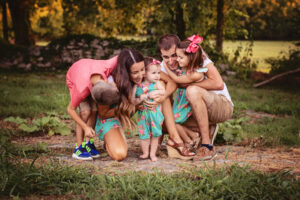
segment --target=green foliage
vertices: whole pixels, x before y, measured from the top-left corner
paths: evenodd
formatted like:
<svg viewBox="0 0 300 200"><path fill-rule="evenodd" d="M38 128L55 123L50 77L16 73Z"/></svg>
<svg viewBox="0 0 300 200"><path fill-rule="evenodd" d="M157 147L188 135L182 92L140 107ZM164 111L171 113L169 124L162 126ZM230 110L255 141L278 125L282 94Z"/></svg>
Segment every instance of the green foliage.
<svg viewBox="0 0 300 200"><path fill-rule="evenodd" d="M234 7L237 9L247 13L249 15L249 19L244 22L245 24L244 28L248 30L250 34L250 38L258 40L265 40L263 39L274 40L286 39L293 40L299 40L299 35L300 26L299 22L300 2L292 0L267 0L263 1L259 0L254 0L250 3L247 1L236 1Z"/></svg>
<svg viewBox="0 0 300 200"><path fill-rule="evenodd" d="M216 140L216 143L237 143L241 141L244 137L245 135L242 128L242 125L250 119L247 117L239 117L241 118L227 120L227 121L220 124L219 125L220 128L219 129Z"/></svg>
<svg viewBox="0 0 300 200"><path fill-rule="evenodd" d="M32 121L32 124L27 124L27 120L16 117L18 118L10 117L3 120L5 121L14 122L20 126L18 128L25 132L30 133L37 132L46 133L50 136L51 136L55 134L66 135L70 134L71 130L70 129L66 124L62 123L58 117L54 116L44 116L46 117L37 118Z"/></svg>
<svg viewBox="0 0 300 200"><path fill-rule="evenodd" d="M224 38L226 38L228 40L233 40L238 38L241 39L248 39L249 33L248 31L245 27L245 23L249 17L247 13L244 13L244 12L233 7L231 7L226 11L225 18L225 29Z"/></svg>
<svg viewBox="0 0 300 200"><path fill-rule="evenodd" d="M230 70L236 71L238 79L239 78L245 80L250 77L251 72L255 70L257 68L257 64L255 61L254 63L252 58L253 54L253 41L252 41L249 46L247 46L243 51L243 48L240 46L235 50L233 58L229 60ZM246 52L245 53L244 55L241 55L242 51Z"/></svg>
<svg viewBox="0 0 300 200"><path fill-rule="evenodd" d="M27 122L27 120L19 117L14 117L10 116L10 117L4 119L5 122L11 122L19 125Z"/></svg>
<svg viewBox="0 0 300 200"><path fill-rule="evenodd" d="M269 58L265 61L271 65L271 69L270 73L273 75L289 71L299 68L300 68L300 47L299 49L300 44L293 49L290 49L288 55L283 54L278 58Z"/></svg>

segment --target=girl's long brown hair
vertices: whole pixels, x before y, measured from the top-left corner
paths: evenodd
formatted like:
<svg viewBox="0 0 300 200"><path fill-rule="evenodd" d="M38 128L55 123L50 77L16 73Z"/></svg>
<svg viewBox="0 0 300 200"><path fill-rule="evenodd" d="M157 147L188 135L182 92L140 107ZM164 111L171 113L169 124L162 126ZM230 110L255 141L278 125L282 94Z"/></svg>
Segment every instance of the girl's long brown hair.
<svg viewBox="0 0 300 200"><path fill-rule="evenodd" d="M135 112L135 107L134 105L130 103L130 98L133 88L134 84L130 79L130 69L133 64L139 62L144 61L144 57L143 56L139 51L132 49L125 49L120 52L116 68L113 70L112 75L114 79L116 85L119 91L120 95L121 102L116 109L116 115L119 119L123 128L126 129L135 129L135 124L131 118Z"/></svg>

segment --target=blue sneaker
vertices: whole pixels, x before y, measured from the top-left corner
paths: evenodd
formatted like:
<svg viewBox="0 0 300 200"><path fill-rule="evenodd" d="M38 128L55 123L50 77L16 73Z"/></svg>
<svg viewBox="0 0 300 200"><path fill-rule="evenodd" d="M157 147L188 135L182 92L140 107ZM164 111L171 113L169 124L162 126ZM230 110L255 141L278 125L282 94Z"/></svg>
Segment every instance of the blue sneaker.
<svg viewBox="0 0 300 200"><path fill-rule="evenodd" d="M88 143L87 142L85 147L87 151L91 156L93 158L99 158L100 156L99 152L97 151L93 141L93 139L90 139Z"/></svg>
<svg viewBox="0 0 300 200"><path fill-rule="evenodd" d="M74 153L72 155L73 158L80 160L93 160L93 159L89 153L88 153L86 148L85 147L84 141L80 146L75 148Z"/></svg>

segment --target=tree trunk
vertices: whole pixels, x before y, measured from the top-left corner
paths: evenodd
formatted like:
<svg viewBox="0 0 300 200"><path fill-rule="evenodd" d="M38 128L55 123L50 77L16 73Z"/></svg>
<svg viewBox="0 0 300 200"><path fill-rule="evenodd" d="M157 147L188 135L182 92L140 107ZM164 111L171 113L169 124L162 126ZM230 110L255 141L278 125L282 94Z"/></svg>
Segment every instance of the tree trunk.
<svg viewBox="0 0 300 200"><path fill-rule="evenodd" d="M216 46L218 51L221 52L222 52L223 46L223 36L224 18L224 0L218 0L217 5L217 19L216 36Z"/></svg>
<svg viewBox="0 0 300 200"><path fill-rule="evenodd" d="M176 3L175 10L175 18L176 30L178 35L181 40L185 39L185 23L183 17L183 9L180 2L177 1Z"/></svg>
<svg viewBox="0 0 300 200"><path fill-rule="evenodd" d="M28 46L34 43L34 41L32 35L30 22L29 18L29 14L31 2L31 0L8 0L8 3L12 19L13 24L13 28L15 36L15 44L24 45L24 46Z"/></svg>
<svg viewBox="0 0 300 200"><path fill-rule="evenodd" d="M8 1L4 0L1 0L2 14L2 20L3 30L3 34L4 40L8 41L8 28L7 15L6 2Z"/></svg>

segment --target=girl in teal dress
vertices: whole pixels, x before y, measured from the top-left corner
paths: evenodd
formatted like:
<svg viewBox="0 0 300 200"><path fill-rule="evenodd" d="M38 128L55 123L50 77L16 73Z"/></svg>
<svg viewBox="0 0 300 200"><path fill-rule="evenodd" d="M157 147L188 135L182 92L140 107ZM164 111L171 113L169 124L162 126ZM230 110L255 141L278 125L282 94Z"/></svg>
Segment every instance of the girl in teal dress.
<svg viewBox="0 0 300 200"><path fill-rule="evenodd" d="M202 67L203 63L203 58L202 49L199 44L189 45L192 43L189 41L182 41L176 49L177 59L180 67L176 71L175 73L166 67L166 70L171 78L178 84L187 84L204 80L204 73L206 73L208 69ZM173 111L174 116L177 130L188 148L197 147L199 143L200 139L198 133L190 130L181 125L192 115L192 110L186 97L186 88L178 88L174 96Z"/></svg>
<svg viewBox="0 0 300 200"><path fill-rule="evenodd" d="M186 89L184 88L177 88L177 89L174 95L173 112L175 120L175 123L182 124L191 116L192 112L192 110L186 97ZM181 70L180 66L178 70L176 70L176 74L179 76L182 76L186 74L186 71L182 69ZM196 71L197 72L206 72L207 70L207 68L201 68Z"/></svg>
<svg viewBox="0 0 300 200"><path fill-rule="evenodd" d="M138 121L137 123L138 133L141 140L141 148L143 153L140 157L140 159L148 159L150 154L150 159L153 161L157 161L156 153L160 136L162 135L162 125L164 118L161 109L161 105L157 105L152 111L145 106L140 106L138 113ZM163 95L165 91L164 87L160 81L160 63L153 58L145 57L145 65L146 73L144 79L142 83L134 86L132 96L132 104L137 105L145 101L152 101L153 96L158 94Z"/></svg>

